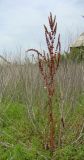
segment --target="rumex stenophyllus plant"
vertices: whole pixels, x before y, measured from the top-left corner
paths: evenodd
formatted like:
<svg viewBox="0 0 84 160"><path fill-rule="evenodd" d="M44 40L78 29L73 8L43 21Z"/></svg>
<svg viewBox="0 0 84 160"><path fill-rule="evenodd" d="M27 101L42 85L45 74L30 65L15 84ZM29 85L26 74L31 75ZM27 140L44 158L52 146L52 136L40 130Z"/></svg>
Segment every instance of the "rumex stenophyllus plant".
<svg viewBox="0 0 84 160"><path fill-rule="evenodd" d="M48 50L48 52L47 54L44 50L43 52L44 53L42 53L35 49L29 49L25 52L33 51L36 52L38 56L38 60L39 68L41 74L44 80L45 85L47 90L48 96L48 115L49 131L49 138L48 142L47 147L48 148L52 151L54 150L56 146L55 143L55 124L53 112L52 102L52 98L55 92L55 85L54 78L56 74L57 70L59 66L60 56L61 45L60 40L60 34L59 34L57 43L55 46L55 42L57 27L56 16L54 16L54 19L51 12L50 15L48 18L50 30L49 32L47 28L44 24L45 34L46 42Z"/></svg>

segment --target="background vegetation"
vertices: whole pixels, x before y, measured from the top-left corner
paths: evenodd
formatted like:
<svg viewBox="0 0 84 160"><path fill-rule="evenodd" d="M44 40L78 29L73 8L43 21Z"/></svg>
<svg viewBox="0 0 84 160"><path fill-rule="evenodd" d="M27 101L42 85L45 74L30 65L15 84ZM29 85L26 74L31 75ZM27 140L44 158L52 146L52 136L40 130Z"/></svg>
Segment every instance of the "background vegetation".
<svg viewBox="0 0 84 160"><path fill-rule="evenodd" d="M65 56L60 62L61 64L57 72L57 76L55 78L56 88L56 92L53 98L53 107L56 124L55 129L55 137L56 149L53 155L47 148L45 143L49 133L47 133L48 129L47 114L47 102L48 98L46 89L39 73L38 64L30 62L26 57L24 64L20 63L14 62L16 63L9 63L3 62L5 63L0 64L0 160L36 160L34 159L41 160L78 160L83 159L84 155L84 64L82 60L79 64L76 60L75 62ZM61 134L60 131L60 119L62 113L65 123L65 127L61 129ZM61 135L61 143L59 143L60 137Z"/></svg>

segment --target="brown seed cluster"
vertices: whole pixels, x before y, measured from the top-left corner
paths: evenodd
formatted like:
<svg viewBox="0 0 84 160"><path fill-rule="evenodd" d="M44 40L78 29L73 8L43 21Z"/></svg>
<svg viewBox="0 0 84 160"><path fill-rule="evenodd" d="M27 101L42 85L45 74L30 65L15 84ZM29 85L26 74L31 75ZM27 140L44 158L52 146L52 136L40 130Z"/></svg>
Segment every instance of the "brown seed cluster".
<svg viewBox="0 0 84 160"><path fill-rule="evenodd" d="M60 39L60 33L58 37L57 45L55 45L55 41L57 28L56 16L55 15L53 19L52 14L51 12L50 15L48 18L50 30L49 32L47 28L44 24L45 34L46 42L48 50L48 54L47 52L46 54L44 50L42 55L38 50L34 49L31 49L27 50L27 52L32 51L36 52L38 55L39 68L45 82L46 87L48 91L48 95L51 96L53 96L54 90L54 75L55 75L59 65L60 55L61 46Z"/></svg>
<svg viewBox="0 0 84 160"><path fill-rule="evenodd" d="M57 45L55 47L55 40L57 28L56 15L53 19L52 14L51 12L50 15L48 18L50 29L50 33L48 30L46 26L44 25L45 32L46 42L48 48L48 52L46 55L45 51L43 51L43 55L39 54L38 55L39 67L40 71L43 76L45 83L46 86L48 90L48 94L51 96L53 96L54 90L54 76L56 73L57 69L59 65L60 55L61 46L60 41L60 33L58 37Z"/></svg>
<svg viewBox="0 0 84 160"><path fill-rule="evenodd" d="M60 56L61 45L60 40L60 34L59 34L56 46L55 43L55 42L57 27L56 16L52 17L52 13L50 13L50 16L48 18L50 30L49 32L47 28L44 24L45 34L46 42L48 50L48 52L47 54L44 50L43 53L40 53L38 50L34 49L28 49L27 52L32 51L36 52L38 56L38 59L39 69L41 73L41 74L43 77L45 84L45 88L47 88L48 94L48 99L49 115L49 120L50 132L49 145L48 143L49 148L53 151L55 148L55 126L53 114L52 107L52 97L54 94L55 87L54 84L54 78L57 70L59 66Z"/></svg>

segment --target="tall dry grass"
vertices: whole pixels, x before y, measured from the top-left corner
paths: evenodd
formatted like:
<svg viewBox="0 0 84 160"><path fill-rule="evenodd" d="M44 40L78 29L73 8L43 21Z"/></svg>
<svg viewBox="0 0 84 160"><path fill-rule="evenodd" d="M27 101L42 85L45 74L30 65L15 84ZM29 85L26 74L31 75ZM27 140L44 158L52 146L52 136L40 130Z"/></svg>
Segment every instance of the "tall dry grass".
<svg viewBox="0 0 84 160"><path fill-rule="evenodd" d="M47 106L46 102L47 98L47 92L40 74L39 72L38 65L37 63L33 63L26 59L23 65L20 60L19 62L21 63L14 62L16 63L8 63L0 64L0 103L9 103L16 102L24 104L26 108L30 122L34 130L35 134L39 134L44 140L43 144L44 142L45 144L45 135L49 133L47 133L48 123L46 118L47 116L47 110L46 106ZM70 129L71 134L73 129L75 133L75 136L72 141L75 141L79 136L84 123L83 121L83 117L81 114L79 120L77 120L77 124L78 122L79 124L77 129L76 124L75 118L72 125L71 117L74 114L76 109L79 104L79 100L81 95L84 95L84 65L81 61L81 63L76 63L65 61L67 62L61 62L61 64L57 72L57 76L55 78L56 88L56 92L53 101L54 114L56 118L56 131L57 129L56 136L58 140L58 142L56 139L56 144L59 146L65 143L66 143L66 138L69 144L70 140L67 137L69 129ZM63 116L64 126L61 122L61 119Z"/></svg>

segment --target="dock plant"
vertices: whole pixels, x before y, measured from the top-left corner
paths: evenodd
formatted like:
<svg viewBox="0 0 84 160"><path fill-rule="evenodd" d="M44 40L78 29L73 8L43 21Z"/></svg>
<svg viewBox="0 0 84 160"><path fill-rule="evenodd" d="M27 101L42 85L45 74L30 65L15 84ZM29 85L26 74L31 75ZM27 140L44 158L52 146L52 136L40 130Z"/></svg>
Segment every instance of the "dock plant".
<svg viewBox="0 0 84 160"><path fill-rule="evenodd" d="M54 97L55 91L55 79L54 81L56 73L59 66L60 58L61 47L60 38L60 34L58 35L57 44L55 40L56 39L57 27L56 16L53 17L51 12L50 11L50 16L48 18L49 25L50 31L48 29L44 24L44 26L46 42L48 51L47 54L45 50L44 52L44 49L42 53L36 49L29 49L25 52L33 51L37 53L38 57L38 63L39 69L44 81L45 87L47 91L48 99L48 116L49 136L48 143L46 148L50 149L52 152L56 148L55 139L55 124L53 112L52 99L53 95Z"/></svg>

